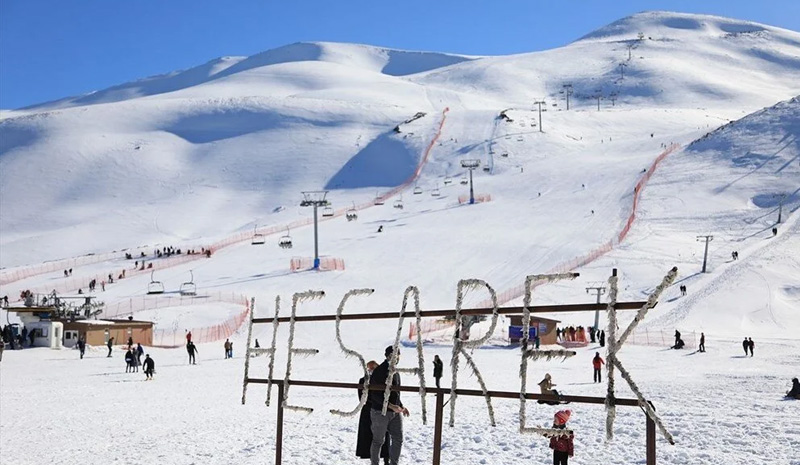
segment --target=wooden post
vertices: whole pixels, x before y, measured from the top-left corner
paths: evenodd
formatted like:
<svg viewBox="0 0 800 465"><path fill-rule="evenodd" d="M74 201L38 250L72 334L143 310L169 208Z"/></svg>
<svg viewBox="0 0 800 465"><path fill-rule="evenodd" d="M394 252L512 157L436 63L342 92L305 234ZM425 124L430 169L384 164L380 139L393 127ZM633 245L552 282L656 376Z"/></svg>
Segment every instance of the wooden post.
<svg viewBox="0 0 800 465"><path fill-rule="evenodd" d="M282 452L283 430L283 415L284 411L283 407L284 395L284 386L282 381L275 381L278 385L277 421L276 434L276 446L275 465L281 465L282 461Z"/></svg>
<svg viewBox="0 0 800 465"><path fill-rule="evenodd" d="M442 430L443 422L444 394L442 390L438 388L436 396L436 404L434 432L433 457L433 465L440 465L441 455Z"/></svg>
<svg viewBox="0 0 800 465"><path fill-rule="evenodd" d="M655 423L646 413L646 465L656 465L656 428Z"/></svg>

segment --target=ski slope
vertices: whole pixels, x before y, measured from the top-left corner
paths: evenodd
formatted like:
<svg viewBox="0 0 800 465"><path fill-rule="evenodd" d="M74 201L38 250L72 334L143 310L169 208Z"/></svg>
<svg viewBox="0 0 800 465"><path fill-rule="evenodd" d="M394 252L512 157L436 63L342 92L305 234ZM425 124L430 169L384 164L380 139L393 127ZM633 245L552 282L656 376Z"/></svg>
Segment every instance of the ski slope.
<svg viewBox="0 0 800 465"><path fill-rule="evenodd" d="M480 277L500 292L519 288L527 275L565 266L612 241L614 247L578 269L580 279L536 288L534 304L593 302L584 289L620 270L620 300L644 300L673 265L690 294L679 298L676 282L642 323L651 331L706 332L708 354L629 345L623 352L626 365L676 436L676 447L659 442L660 463L749 463L769 449L779 465L797 465L793 403L779 401L797 364L796 330L800 327L799 160L800 33L729 18L651 11L622 19L563 47L543 52L497 57L474 57L331 43L294 44L249 57L226 57L192 69L0 114L0 278L0 293L14 299L21 289L75 293L93 277L128 270L128 275L97 295L123 317L126 302L143 301L151 275L110 251L126 249L151 255L154 247L198 248L225 242L210 258L154 260L155 276L173 297L192 272L200 295L235 294L256 298L256 315L271 316L276 294L287 312L292 292L323 288L328 298L301 305L300 314L334 313L340 297L353 288L374 288L374 295L348 303L348 313L398 310L406 286L418 285L424 309L454 308L458 279ZM236 360L222 360L221 344L202 344L199 367L184 366L183 350L152 349L159 370L156 382L140 385L141 376L123 374L119 356L108 360L100 350L81 362L71 350L6 352L2 365L0 451L31 462L86 463L85 457L179 463L262 463L272 455L275 408L262 408L263 389L252 388L247 407L238 405L246 333L234 335ZM445 432L444 463L508 464L522 457L546 460L546 441L517 434L517 403L497 403L499 427L488 430L483 399L461 400L458 426ZM354 393L294 389L298 402L318 407L312 416L287 415L289 463L351 463L356 424L322 412L354 403ZM642 463L645 424L639 409L620 410L616 441L604 443L602 408L576 407L577 463ZM276 247L286 226L309 222L310 210L299 207L300 191L325 189L338 212L392 192L384 205L359 209L357 222L338 216L319 222L321 255L345 260L345 272L290 272L289 260L313 255L312 226L291 227L292 250ZM356 364L340 355L332 325L298 326L298 346L320 348L321 354L298 364L297 378L351 381L359 377ZM241 309L225 304L153 308L135 313L175 332L224 320ZM589 347L567 362L534 363L531 380L549 370L564 391L579 395L603 395L605 387L588 384L589 360L598 347ZM517 389L518 353L513 350L480 350L473 353L492 389ZM395 320L348 324L345 337L369 358L377 358L396 333ZM27 415L30 395L56 415L46 430L58 452L40 446L32 453L21 445L40 430L7 421ZM406 423L405 463L429 462L432 430L415 415ZM476 194L489 194L492 201L464 206L461 159L480 159L474 178ZM70 279L58 268L43 273L43 261L82 256ZM739 358L739 341L747 335L757 340L756 360ZM713 234L707 274L701 274L702 234ZM76 423L77 414L92 419L79 438L59 425ZM255 227L274 232L261 247L245 241ZM594 315L559 314L565 325L589 325ZM787 193L777 238L772 236L779 193ZM537 425L545 426L553 414L551 407L535 406ZM632 211L637 219L623 241L615 243ZM472 292L464 302L469 306L486 300L487 292ZM569 112L561 92L565 83L573 86ZM431 347L425 353L451 359L446 348ZM255 333L264 347L272 331L265 327ZM143 454L138 444L168 437ZM547 101L541 122L532 101ZM651 171L654 162L672 144L678 146ZM648 175L634 209L634 188ZM407 395L414 414L419 412L419 398ZM171 418L154 423L153 415L166 410ZM521 304L518 293L504 304ZM51 385L67 385L53 396ZM458 384L475 387L473 378Z"/></svg>

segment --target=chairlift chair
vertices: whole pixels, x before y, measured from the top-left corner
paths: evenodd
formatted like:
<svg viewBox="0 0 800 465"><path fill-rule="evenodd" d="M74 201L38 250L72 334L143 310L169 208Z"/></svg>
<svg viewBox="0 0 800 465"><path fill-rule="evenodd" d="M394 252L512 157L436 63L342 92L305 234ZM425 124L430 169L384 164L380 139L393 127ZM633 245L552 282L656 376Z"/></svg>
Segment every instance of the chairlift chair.
<svg viewBox="0 0 800 465"><path fill-rule="evenodd" d="M287 233L279 239L279 247L286 249L291 249L293 245L291 235L290 237L289 231L287 228Z"/></svg>
<svg viewBox="0 0 800 465"><path fill-rule="evenodd" d="M148 285L147 294L164 294L164 286L162 282L154 280L154 271L151 271L151 281Z"/></svg>
<svg viewBox="0 0 800 465"><path fill-rule="evenodd" d="M440 195L440 191L437 185L432 191L431 194L431 196L435 197L439 197Z"/></svg>
<svg viewBox="0 0 800 465"><path fill-rule="evenodd" d="M374 201L374 205L384 205L384 200L376 191L376 195Z"/></svg>
<svg viewBox="0 0 800 465"><path fill-rule="evenodd" d="M446 176L444 180L444 185L448 185L452 183L452 179L448 176Z"/></svg>
<svg viewBox="0 0 800 465"><path fill-rule="evenodd" d="M263 245L265 242L265 238L264 234L259 233L255 232L257 231L257 225L254 225L254 234L251 243L253 245Z"/></svg>
<svg viewBox="0 0 800 465"><path fill-rule="evenodd" d="M483 171L486 172L490 172L490 166L487 164L483 166Z"/></svg>
<svg viewBox="0 0 800 465"><path fill-rule="evenodd" d="M416 195L422 194L422 188L418 186L415 186L414 191L413 189L413 194Z"/></svg>
<svg viewBox="0 0 800 465"><path fill-rule="evenodd" d="M467 177L465 176L463 176L460 181L460 184L465 185L467 185L469 182Z"/></svg>
<svg viewBox="0 0 800 465"><path fill-rule="evenodd" d="M400 198L394 202L393 207L397 209L403 209L404 207L402 199Z"/></svg>
<svg viewBox="0 0 800 465"><path fill-rule="evenodd" d="M180 295L185 296L193 296L197 295L196 286L193 280L193 272L194 271L190 270L191 277L190 281L182 283L180 289Z"/></svg>
<svg viewBox="0 0 800 465"><path fill-rule="evenodd" d="M346 212L346 218L348 222L351 221L357 220L358 217L354 202L352 208L348 209Z"/></svg>
<svg viewBox="0 0 800 465"><path fill-rule="evenodd" d="M322 216L325 217L333 217L334 215L334 211L332 207L328 206L325 206L322 212Z"/></svg>

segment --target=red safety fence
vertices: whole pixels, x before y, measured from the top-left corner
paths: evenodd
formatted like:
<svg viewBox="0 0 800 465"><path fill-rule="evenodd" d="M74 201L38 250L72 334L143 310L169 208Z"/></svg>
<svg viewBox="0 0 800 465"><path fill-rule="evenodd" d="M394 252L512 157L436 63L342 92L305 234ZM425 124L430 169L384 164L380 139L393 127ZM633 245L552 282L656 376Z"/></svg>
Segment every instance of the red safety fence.
<svg viewBox="0 0 800 465"><path fill-rule="evenodd" d="M547 274L565 273L584 266L592 262L610 251L627 236L635 220L641 194L643 189L661 162L678 148L680 144L672 144L657 157L646 172L635 185L632 205L630 213L622 229L613 239L606 242L586 254L561 263L546 271ZM525 290L524 283L497 293L498 306L524 296ZM490 307L493 303L487 299L476 304L477 308ZM427 334L424 324L420 332ZM534 288L543 283L534 283ZM410 333L416 331L414 328Z"/></svg>
<svg viewBox="0 0 800 465"><path fill-rule="evenodd" d="M323 271L344 271L345 269L344 259L327 257L322 257L320 260L320 264L319 269ZM314 259L305 257L293 257L290 262L290 268L292 272L304 271L313 269Z"/></svg>
<svg viewBox="0 0 800 465"><path fill-rule="evenodd" d="M219 292L213 294L189 296L173 295L144 295L121 300L111 303L107 303L104 307L102 318L115 318L128 316L142 311L162 308L190 306L219 302L240 305L245 305L248 299L244 295L236 294L232 292Z"/></svg>
<svg viewBox="0 0 800 465"><path fill-rule="evenodd" d="M491 201L492 199L490 194L475 194L474 199L475 203L483 203ZM458 200L459 204L468 204L470 199L470 195L459 195Z"/></svg>
<svg viewBox="0 0 800 465"><path fill-rule="evenodd" d="M437 319L435 320L427 319L422 321L420 326L418 327L415 322L411 322L409 329L408 339L413 340L418 332L423 334L429 334L453 328L455 324L455 320L449 320Z"/></svg>
<svg viewBox="0 0 800 465"><path fill-rule="evenodd" d="M0 284L8 284L25 278L50 272L61 271L83 265L107 261L124 256L125 251L121 251L61 260L7 270L0 270ZM449 108L445 108L442 112L442 118L433 137L426 148L413 174L401 184L385 193L374 200L357 205L353 208L347 207L336 210L332 216L321 218L318 221L326 221L345 215L348 210L354 209L358 211L374 206L378 202L382 203L396 195L416 182L429 158L433 148L441 135ZM254 234L260 234L266 236L285 232L285 231L313 224L313 218L309 217L281 225L269 226L257 228L255 232L245 231L233 234L204 248L216 251L228 246L252 240ZM153 268L162 269L205 257L205 255L182 255L183 261L160 259L156 263ZM86 286L90 280L98 276L84 276L80 281L69 285L64 285L56 291L64 292L73 291ZM52 289L37 288L33 292L49 293ZM144 251L149 251L149 248L139 248ZM98 279L98 287L102 278ZM135 258L138 253L133 253ZM114 274L115 280L118 275Z"/></svg>
<svg viewBox="0 0 800 465"><path fill-rule="evenodd" d="M152 272L168 268L199 259L205 259L207 255L198 253L176 255L150 260L145 263L153 264L153 268L141 269L132 265L138 260L126 260L120 264L126 267L121 267L102 274L71 276L51 280L48 284L28 289L19 289L20 291L29 290L35 294L50 294L54 290L58 294L75 294L78 290L87 295L97 295L102 292L103 286L112 287L121 280L140 275L148 275ZM96 279L96 288L93 293L89 291L89 282ZM113 277L113 282L109 281L108 273ZM124 277L120 278L124 270Z"/></svg>
<svg viewBox="0 0 800 465"><path fill-rule="evenodd" d="M242 325L247 319L250 312L250 302L246 297L241 296L236 303L244 305L244 309L239 313L218 324L209 326L191 328L192 336L192 341L196 343L207 343L217 341L231 337ZM153 347L173 348L185 345L186 341L185 336L187 330L167 329L158 329L153 331Z"/></svg>

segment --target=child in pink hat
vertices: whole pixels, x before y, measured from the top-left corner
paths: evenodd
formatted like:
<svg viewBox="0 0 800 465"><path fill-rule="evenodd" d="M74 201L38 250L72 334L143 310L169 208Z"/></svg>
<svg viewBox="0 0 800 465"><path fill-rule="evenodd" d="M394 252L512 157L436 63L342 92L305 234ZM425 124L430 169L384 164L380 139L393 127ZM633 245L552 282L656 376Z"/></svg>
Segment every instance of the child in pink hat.
<svg viewBox="0 0 800 465"><path fill-rule="evenodd" d="M573 434L570 432L566 434L552 437L550 438L550 448L553 449L553 465L568 465L568 459L573 456L574 451L573 446ZM555 413L553 428L558 429L565 429L571 414L571 410L562 410Z"/></svg>

